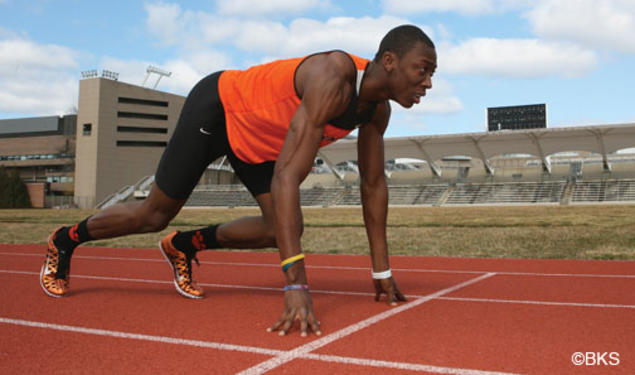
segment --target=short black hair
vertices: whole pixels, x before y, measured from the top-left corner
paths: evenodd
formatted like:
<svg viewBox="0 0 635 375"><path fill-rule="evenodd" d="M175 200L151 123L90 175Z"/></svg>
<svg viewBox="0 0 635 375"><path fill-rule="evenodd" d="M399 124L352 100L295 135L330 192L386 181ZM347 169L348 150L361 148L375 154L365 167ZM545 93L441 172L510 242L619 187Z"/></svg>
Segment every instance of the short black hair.
<svg viewBox="0 0 635 375"><path fill-rule="evenodd" d="M385 35L380 44L379 49L375 56L374 61L379 62L383 54L388 51L395 53L400 58L405 54L413 47L415 43L420 42L431 48L435 48L434 44L430 38L418 27L413 25L402 25L392 29Z"/></svg>

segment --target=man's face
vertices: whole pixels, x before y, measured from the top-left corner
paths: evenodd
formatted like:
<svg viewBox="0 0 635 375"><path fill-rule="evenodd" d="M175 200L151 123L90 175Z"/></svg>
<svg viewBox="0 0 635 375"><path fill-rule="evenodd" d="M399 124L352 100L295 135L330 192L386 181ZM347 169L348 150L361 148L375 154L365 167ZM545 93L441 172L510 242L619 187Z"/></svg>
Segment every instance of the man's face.
<svg viewBox="0 0 635 375"><path fill-rule="evenodd" d="M391 98L405 108L409 108L420 102L421 97L425 96L427 90L432 88L431 78L437 66L437 59L435 49L429 47L422 43L418 43L400 58L393 54L392 57L385 66L388 72L389 78L389 86Z"/></svg>

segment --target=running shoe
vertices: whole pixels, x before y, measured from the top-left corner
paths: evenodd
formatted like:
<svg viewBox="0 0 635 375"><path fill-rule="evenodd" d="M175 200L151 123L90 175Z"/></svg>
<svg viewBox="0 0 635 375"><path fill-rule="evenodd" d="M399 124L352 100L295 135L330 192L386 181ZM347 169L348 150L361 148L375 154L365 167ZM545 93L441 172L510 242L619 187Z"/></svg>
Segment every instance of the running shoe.
<svg viewBox="0 0 635 375"><path fill-rule="evenodd" d="M40 284L44 292L49 296L58 298L65 296L69 288L70 272L70 257L67 252L61 251L57 248L53 241L61 228L57 228L49 238L46 258L40 272Z"/></svg>
<svg viewBox="0 0 635 375"><path fill-rule="evenodd" d="M199 265L198 259L195 257L189 257L183 252L175 248L172 242L173 237L178 233L174 231L162 239L159 243L159 248L164 256L171 266L174 273L174 282L177 292L178 292L185 297L195 299L203 298L204 292L192 279L192 268L191 261L193 260Z"/></svg>

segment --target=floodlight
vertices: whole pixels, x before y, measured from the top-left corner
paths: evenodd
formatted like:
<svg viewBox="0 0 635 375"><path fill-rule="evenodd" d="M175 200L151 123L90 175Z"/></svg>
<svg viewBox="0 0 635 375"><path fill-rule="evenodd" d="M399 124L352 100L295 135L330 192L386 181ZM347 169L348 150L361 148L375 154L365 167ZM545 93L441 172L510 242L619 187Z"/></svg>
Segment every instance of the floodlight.
<svg viewBox="0 0 635 375"><path fill-rule="evenodd" d="M143 88L144 87L148 79L153 73L158 75L157 79L151 89L155 89L157 86L162 77L167 76L165 77L170 77L172 73L158 68L151 65L146 69L147 74L142 84Z"/></svg>
<svg viewBox="0 0 635 375"><path fill-rule="evenodd" d="M119 73L107 70L103 69L105 70L102 70L102 77L104 78L111 79L117 81L119 76Z"/></svg>
<svg viewBox="0 0 635 375"><path fill-rule="evenodd" d="M97 77L98 75L97 70L93 70L95 69L91 70L83 71L81 73L82 79L93 78Z"/></svg>

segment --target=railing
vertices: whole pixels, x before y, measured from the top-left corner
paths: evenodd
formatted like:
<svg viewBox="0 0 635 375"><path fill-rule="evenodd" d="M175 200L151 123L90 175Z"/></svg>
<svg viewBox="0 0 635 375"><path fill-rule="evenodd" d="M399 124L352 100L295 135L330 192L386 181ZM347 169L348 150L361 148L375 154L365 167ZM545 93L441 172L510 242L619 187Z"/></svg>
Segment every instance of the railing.
<svg viewBox="0 0 635 375"><path fill-rule="evenodd" d="M635 201L635 180L597 180L595 181L577 181L573 187L572 202L582 203L595 202L624 202Z"/></svg>
<svg viewBox="0 0 635 375"><path fill-rule="evenodd" d="M635 202L635 179L630 180L603 180L578 182L567 185L567 181L519 182L497 183L464 184L450 185L444 184L401 186L389 186L389 205L497 205L532 204L560 204L564 198L567 186L571 189L571 203L606 202ZM223 207L256 206L256 202L246 189L240 185L224 185L211 188L195 190L185 206L219 206ZM336 187L300 189L301 206L355 206L361 204L361 194L359 186L340 186Z"/></svg>
<svg viewBox="0 0 635 375"><path fill-rule="evenodd" d="M96 208L100 209L104 209L109 207L113 205L126 199L132 195L135 189L134 186L125 186L116 193L111 195L98 204Z"/></svg>
<svg viewBox="0 0 635 375"><path fill-rule="evenodd" d="M514 204L559 203L563 190L566 185L566 181L522 183L496 183L457 185L455 189L447 199L446 204L451 205L474 204Z"/></svg>

